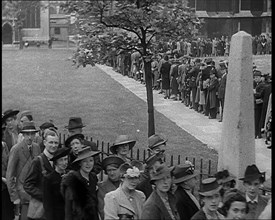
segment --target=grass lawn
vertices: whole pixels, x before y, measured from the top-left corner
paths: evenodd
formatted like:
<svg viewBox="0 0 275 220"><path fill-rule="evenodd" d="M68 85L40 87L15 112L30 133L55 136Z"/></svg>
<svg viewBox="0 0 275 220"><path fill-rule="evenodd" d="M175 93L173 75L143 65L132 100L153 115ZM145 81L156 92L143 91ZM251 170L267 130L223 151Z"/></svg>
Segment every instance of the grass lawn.
<svg viewBox="0 0 275 220"><path fill-rule="evenodd" d="M37 126L51 118L62 133L66 133L64 127L68 122L70 116L81 116L86 126L84 129L84 134L96 140L113 143L119 134L128 134L137 140L136 148L145 149L147 145L147 104L103 72L95 67L88 66L85 68L76 69L68 59L71 55L71 51L63 50L33 49L29 48L21 51L17 50L2 50L2 112L9 108L18 109L22 111L28 109L32 111ZM167 155L181 155L182 159L186 157L194 157L198 160L203 159L212 161L212 169L215 170L217 163L217 152L208 148L201 142L180 128L160 113L155 112L156 133L162 134L168 138ZM265 68L271 65L270 58L261 59L257 64L260 68L260 64ZM207 162L203 166L208 167Z"/></svg>

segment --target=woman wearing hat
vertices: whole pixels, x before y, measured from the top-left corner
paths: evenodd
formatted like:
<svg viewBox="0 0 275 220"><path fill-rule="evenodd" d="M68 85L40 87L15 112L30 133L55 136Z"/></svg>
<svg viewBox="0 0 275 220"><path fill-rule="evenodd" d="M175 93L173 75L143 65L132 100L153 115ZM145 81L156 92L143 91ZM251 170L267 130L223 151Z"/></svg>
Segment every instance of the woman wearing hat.
<svg viewBox="0 0 275 220"><path fill-rule="evenodd" d="M77 157L72 163L79 167L75 170L77 171L72 171L63 177L61 184L61 193L63 194L65 201L65 219L80 220L86 220L90 219L97 220L98 218L98 211L97 204L96 189L98 180L96 175L92 171L94 167L94 157L101 153L98 151L91 151L90 147L86 147L79 151Z"/></svg>
<svg viewBox="0 0 275 220"><path fill-rule="evenodd" d="M245 216L248 212L249 208L245 198L241 192L236 189L232 189L228 191L227 191L224 196L224 203L220 210L218 211L221 212L225 218L226 219L230 220L235 219L245 219Z"/></svg>
<svg viewBox="0 0 275 220"><path fill-rule="evenodd" d="M217 181L222 187L220 192L221 196L222 197L221 202L219 206L220 207L222 206L223 198L224 195L227 191L232 189L235 188L236 183L235 178L233 175L228 172L228 170L224 170L217 172L214 176L217 180Z"/></svg>
<svg viewBox="0 0 275 220"><path fill-rule="evenodd" d="M71 149L70 153L69 154L69 162L68 169L70 169L70 170L74 168L72 163L77 157L79 151L83 148L84 148L84 144L83 139L84 141L84 135L82 134L75 134L73 135L68 137L65 141L65 145L66 147Z"/></svg>
<svg viewBox="0 0 275 220"><path fill-rule="evenodd" d="M121 158L126 162L130 162L131 160L127 157L130 151L134 146L136 142L135 140L131 140L127 135L119 135L116 140L114 144L110 147L110 151L114 154Z"/></svg>
<svg viewBox="0 0 275 220"><path fill-rule="evenodd" d="M2 122L3 120L6 124L6 128L3 136L3 140L5 141L8 147L9 152L11 148L11 147L17 143L18 139L19 131L17 121L17 115L19 112L19 110L14 110L10 109L6 111L5 111L2 116Z"/></svg>
<svg viewBox="0 0 275 220"><path fill-rule="evenodd" d="M97 194L98 202L98 208L101 219L104 220L104 198L107 193L115 190L119 187L120 183L120 171L119 169L120 165L124 163L123 159L117 156L113 155L106 157L102 162L102 166L105 174L107 175L107 179L102 182L98 184L98 190Z"/></svg>
<svg viewBox="0 0 275 220"><path fill-rule="evenodd" d="M176 209L176 200L175 196L171 193L172 185L172 170L175 168L173 167L168 168L166 165L161 165L155 172L151 172L150 177L150 181L155 187L154 191L152 192L150 196L145 203L144 206L141 218L145 220L148 219L172 219L174 220L179 219L178 213Z"/></svg>
<svg viewBox="0 0 275 220"><path fill-rule="evenodd" d="M46 220L56 220L54 219L64 220L65 218L65 214L64 210L65 204L64 198L60 192L60 188L62 177L65 174L68 163L68 156L70 149L65 147L57 149L57 150L54 154L53 158L50 159L51 162L52 160L55 167L55 170L51 173L45 176L44 180L43 191L43 196L44 194L43 201L43 208L44 206Z"/></svg>
<svg viewBox="0 0 275 220"><path fill-rule="evenodd" d="M174 182L177 186L177 191L176 189L175 194L177 201L176 206L181 220L190 220L193 215L201 209L199 202L195 197L193 194L193 192L197 183L196 178L198 176L198 172L194 172L194 167L190 164L186 164L182 165L178 165L176 166L174 172L173 170L174 178Z"/></svg>
<svg viewBox="0 0 275 220"><path fill-rule="evenodd" d="M219 190L220 192L221 187L218 183L216 179L217 178L208 178L204 180L203 180L199 191L199 195L200 195L203 206L191 219L192 220L204 220L223 219L223 215L218 212L218 206L221 199Z"/></svg>
<svg viewBox="0 0 275 220"><path fill-rule="evenodd" d="M137 167L133 166L128 163L125 163L120 166L121 180L121 185L117 189L106 194L104 200L105 205L104 210L105 220L116 219L141 219L143 205L145 201L145 194L140 191L136 190L136 186L138 185L140 177L140 171Z"/></svg>
<svg viewBox="0 0 275 220"><path fill-rule="evenodd" d="M268 198L264 196L262 196L260 192L261 192L260 188L262 183L264 182L264 173L260 172L256 165L254 164L247 166L247 167L243 178L239 179L243 181L243 184L245 188L245 194L246 200L249 206L249 211L247 215L246 214L246 219L258 219L258 218L260 214L268 204Z"/></svg>

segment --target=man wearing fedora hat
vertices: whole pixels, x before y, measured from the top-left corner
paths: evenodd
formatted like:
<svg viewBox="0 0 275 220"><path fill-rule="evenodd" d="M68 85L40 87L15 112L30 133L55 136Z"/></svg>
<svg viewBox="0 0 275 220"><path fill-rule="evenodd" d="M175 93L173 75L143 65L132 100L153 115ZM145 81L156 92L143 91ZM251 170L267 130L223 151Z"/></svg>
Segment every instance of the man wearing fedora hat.
<svg viewBox="0 0 275 220"><path fill-rule="evenodd" d="M148 150L151 154L155 154L161 152L162 150L162 152L166 151L164 150L166 146L167 139L166 139L160 135L156 134L152 135L148 138Z"/></svg>
<svg viewBox="0 0 275 220"><path fill-rule="evenodd" d="M120 171L119 169L120 165L124 163L123 159L117 156L113 155L106 157L102 162L102 166L105 174L108 176L107 179L102 182L101 181L98 185L98 190L97 194L98 200L98 207L100 216L102 220L104 220L104 198L107 193L115 190L119 187L120 183Z"/></svg>
<svg viewBox="0 0 275 220"><path fill-rule="evenodd" d="M260 194L261 190L260 189L261 184L264 182L264 173L260 172L256 165L254 164L247 166L245 173L243 178L239 179L243 181L243 184L245 188L245 196L249 206L249 211L247 215L246 214L246 219L257 219L268 203L268 198Z"/></svg>
<svg viewBox="0 0 275 220"><path fill-rule="evenodd" d="M196 184L196 177L198 176L198 172L195 172L193 166L190 164L185 164L181 165L177 165L174 170L173 172L174 176L174 182L177 186L175 193L177 200L176 206L181 220L190 220L193 215L197 212L199 211L200 207L199 201L197 200L193 194Z"/></svg>
<svg viewBox="0 0 275 220"><path fill-rule="evenodd" d="M25 180L23 186L26 192L33 198L41 202L43 202L43 188L44 175L51 173L54 172L54 166L52 161L51 160L53 157L59 146L59 138L57 132L53 130L47 129L46 130L44 134L44 140L43 140L45 148L43 152L37 157L33 159L32 163ZM33 218L32 214L29 211L28 216L29 218ZM45 174L41 176L42 171L44 172L45 170ZM42 159L42 165L41 163L40 159L41 161Z"/></svg>
<svg viewBox="0 0 275 220"><path fill-rule="evenodd" d="M21 132L25 136L22 142L18 143L12 147L10 152L7 170L7 184L12 202L16 205L16 210L21 210L21 220L27 220L27 214L30 197L23 188L23 184L26 178L31 166L32 160L41 153L40 148L37 144L33 142L35 135L38 131L35 127L34 122L24 122ZM20 215L20 212L16 214Z"/></svg>
<svg viewBox="0 0 275 220"><path fill-rule="evenodd" d="M191 219L192 220L205 220L220 219L224 219L223 215L218 212L218 206L221 199L220 195L220 191L221 187L218 183L216 178L209 178L202 180L199 192L203 206L199 211L195 213Z"/></svg>
<svg viewBox="0 0 275 220"><path fill-rule="evenodd" d="M76 134L81 134L83 133L83 129L86 125L83 124L82 119L81 117L71 117L70 116L68 125L64 127L68 130L69 137ZM95 142L89 141L84 138L83 140L83 144L86 146L89 146L93 151L97 151L98 149L98 147ZM96 160L95 163L94 171L97 175L102 169L101 168L101 164L99 156L96 156L95 159Z"/></svg>
<svg viewBox="0 0 275 220"><path fill-rule="evenodd" d="M6 129L4 133L3 139L6 143L8 147L9 150L9 152L12 147L12 146L16 144L18 140L18 136L19 132L17 120L17 115L19 112L19 110L15 110L9 109L10 110L6 110L2 115L2 119L6 124Z"/></svg>
<svg viewBox="0 0 275 220"><path fill-rule="evenodd" d="M110 151L114 154L121 158L126 162L130 162L131 160L128 156L128 155L130 151L135 145L136 141L132 139L127 135L119 135L115 141L115 143L110 147Z"/></svg>

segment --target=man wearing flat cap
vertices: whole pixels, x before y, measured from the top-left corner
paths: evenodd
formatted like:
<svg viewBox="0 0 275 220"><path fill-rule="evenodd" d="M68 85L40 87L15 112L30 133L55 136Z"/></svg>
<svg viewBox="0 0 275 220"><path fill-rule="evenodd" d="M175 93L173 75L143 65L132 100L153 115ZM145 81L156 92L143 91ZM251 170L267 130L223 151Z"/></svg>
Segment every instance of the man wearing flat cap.
<svg viewBox="0 0 275 220"><path fill-rule="evenodd" d="M243 181L243 184L245 188L245 196L249 207L249 211L247 215L246 214L246 219L257 219L268 203L268 198L260 194L261 190L260 189L261 185L264 181L264 173L260 172L256 165L254 164L247 166L245 173L243 178L239 179Z"/></svg>
<svg viewBox="0 0 275 220"><path fill-rule="evenodd" d="M20 215L21 210L21 215L20 220L27 220L27 214L30 197L26 192L23 186L25 179L26 178L31 166L32 160L41 153L40 148L37 144L33 142L35 135L38 131L35 127L34 122L24 122L22 127L21 133L23 133L24 138L22 142L18 143L11 148L8 164L6 177L7 179L7 184L10 195L11 201L16 205L17 215Z"/></svg>
<svg viewBox="0 0 275 220"><path fill-rule="evenodd" d="M4 112L2 116L2 120L6 123L6 129L4 133L3 140L6 142L9 152L13 145L14 145L18 143L18 138L19 132L17 120L17 115L19 112L19 110L15 110L9 109Z"/></svg>
<svg viewBox="0 0 275 220"><path fill-rule="evenodd" d="M98 184L98 190L97 194L98 202L98 208L101 219L104 220L104 198L107 193L115 190L119 187L120 183L120 171L119 169L120 165L124 163L123 159L117 156L113 155L107 157L102 161L102 165L104 172L108 176L106 180Z"/></svg>
<svg viewBox="0 0 275 220"><path fill-rule="evenodd" d="M69 137L70 136L77 134L81 134L83 133L83 129L86 125L83 124L82 121L81 117L71 117L70 116L68 125L64 127L68 130ZM101 164L100 159L98 154L95 158L94 172L97 174L102 170L101 168ZM98 147L95 142L89 141L85 139L83 139L83 144L90 147L92 151L97 151L98 149Z"/></svg>
<svg viewBox="0 0 275 220"><path fill-rule="evenodd" d="M177 198L176 205L180 218L180 220L190 220L193 215L197 212L199 211L200 207L199 201L197 200L193 194L193 192L197 183L196 178L197 177L199 173L194 171L194 167L190 164L185 164L181 165L177 165L174 170L173 172L174 176L174 182L177 186L177 190L175 192L176 200Z"/></svg>

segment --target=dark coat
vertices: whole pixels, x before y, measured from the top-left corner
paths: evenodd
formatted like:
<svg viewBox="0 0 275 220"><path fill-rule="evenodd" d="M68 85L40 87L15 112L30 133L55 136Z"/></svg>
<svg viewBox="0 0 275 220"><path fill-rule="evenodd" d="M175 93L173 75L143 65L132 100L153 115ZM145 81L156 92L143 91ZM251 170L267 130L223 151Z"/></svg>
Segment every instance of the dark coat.
<svg viewBox="0 0 275 220"><path fill-rule="evenodd" d="M192 220L207 220L206 216L203 210L201 208L199 211L195 213L191 219Z"/></svg>
<svg viewBox="0 0 275 220"><path fill-rule="evenodd" d="M27 193L32 197L40 201L43 201L43 185L44 177L42 173L42 169L40 161L41 160L37 157L33 159L31 166L25 180L24 184L24 188ZM54 170L49 161L44 153L42 153L38 156L41 156L44 164L44 168L46 172L46 174L45 175L50 173L54 171Z"/></svg>
<svg viewBox="0 0 275 220"><path fill-rule="evenodd" d="M178 68L179 64L173 64L171 67L170 71L171 81L171 94L177 95L179 92L178 88L179 86L178 81L177 83L178 72Z"/></svg>
<svg viewBox="0 0 275 220"><path fill-rule="evenodd" d="M221 77L220 86L219 84L218 93L218 98L220 99L224 99L225 97L226 83L227 77L227 73Z"/></svg>
<svg viewBox="0 0 275 220"><path fill-rule="evenodd" d="M160 69L160 73L162 78L162 89L166 90L169 89L170 89L170 74L171 64L167 61L163 63L162 64Z"/></svg>
<svg viewBox="0 0 275 220"><path fill-rule="evenodd" d="M147 220L149 219L153 220L154 219L163 220L167 220L172 219L166 207L160 197L155 190L154 190L150 196L146 201L144 205L142 214L141 219ZM168 194L168 198L171 209L176 219L179 219L178 213L176 207L176 200L175 196L169 193Z"/></svg>
<svg viewBox="0 0 275 220"><path fill-rule="evenodd" d="M219 105L217 97L217 91L219 86L219 82L217 78L216 77L212 79L211 78L210 83L208 89L206 100L206 106L209 106L210 109L220 106Z"/></svg>
<svg viewBox="0 0 275 220"><path fill-rule="evenodd" d="M254 210L253 208L252 208L250 204L249 205L249 211L246 215L246 219L258 219L259 215L260 215L268 203L268 198L264 196L260 195L258 197L258 202Z"/></svg>
<svg viewBox="0 0 275 220"><path fill-rule="evenodd" d="M260 123L261 128L264 128L266 115L268 106L269 98L272 90L272 86L271 83L266 83L265 90L264 88L263 95L263 104L261 116Z"/></svg>
<svg viewBox="0 0 275 220"><path fill-rule="evenodd" d="M98 220L98 213L97 202L96 187L98 180L94 173L90 172L89 177L89 183L80 173L80 171L71 171L62 178L61 187L61 192L64 197L65 201L65 219L68 220Z"/></svg>
<svg viewBox="0 0 275 220"><path fill-rule="evenodd" d="M101 219L104 220L104 198L107 193L113 191L117 189L119 187L117 187L107 178L106 180L98 184L98 190L97 194L98 202L98 208Z"/></svg>
<svg viewBox="0 0 275 220"><path fill-rule="evenodd" d="M180 220L190 220L193 215L200 210L198 208L196 205L186 192L181 186L178 186L176 191L175 194L177 200L176 205L180 218Z"/></svg>
<svg viewBox="0 0 275 220"><path fill-rule="evenodd" d="M213 67L211 65L207 65L207 67L202 70L202 78L201 76L202 81L204 81L209 78L210 78L210 71Z"/></svg>
<svg viewBox="0 0 275 220"><path fill-rule="evenodd" d="M142 191L145 195L147 200L153 191L152 184L150 182L150 177L148 172L146 172L142 174L143 180L141 180L141 182L137 185L136 189Z"/></svg>
<svg viewBox="0 0 275 220"><path fill-rule="evenodd" d="M65 218L65 202L60 190L61 182L62 178L60 174L55 171L45 176L44 180L43 195L43 205L44 207L46 220L64 220Z"/></svg>
<svg viewBox="0 0 275 220"><path fill-rule="evenodd" d="M3 138L2 138L3 140L7 145L9 151L10 151L13 145L17 144L17 139L16 137L15 143L13 143L12 136L9 132L7 128L4 132ZM16 135L18 138L18 133L16 133Z"/></svg>

